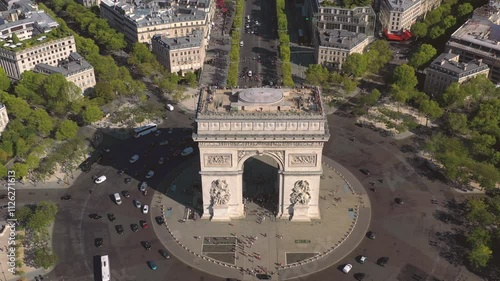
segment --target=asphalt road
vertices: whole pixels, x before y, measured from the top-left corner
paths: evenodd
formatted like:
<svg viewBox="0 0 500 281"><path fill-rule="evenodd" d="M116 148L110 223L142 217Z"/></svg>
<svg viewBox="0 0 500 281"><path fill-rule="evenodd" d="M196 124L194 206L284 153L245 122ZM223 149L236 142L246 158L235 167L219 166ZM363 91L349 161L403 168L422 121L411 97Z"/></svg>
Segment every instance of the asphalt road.
<svg viewBox="0 0 500 281"><path fill-rule="evenodd" d="M275 85L278 79L275 62L277 58L277 51L276 46L278 46L276 26L276 9L273 1L261 0L246 0L244 12L244 25L241 30L242 34L243 47L240 47L239 84L240 87L257 87L265 85L269 85L271 80ZM249 30L246 28L247 22L247 16L250 16ZM247 71L252 71L252 75L250 78ZM253 29L255 33L246 32ZM256 25L255 21L259 22L259 26Z"/></svg>
<svg viewBox="0 0 500 281"><path fill-rule="evenodd" d="M169 280L221 280L198 271L173 258L166 260L157 253L161 246L151 228L141 229L135 234L130 229L130 224L146 218L149 224L154 223L131 204L135 197L145 203L152 202L151 193L145 197L138 190L139 183L149 169L153 169L156 175L148 182L153 188L174 167L183 161L182 156L174 157L167 146L156 146L151 148L150 144L169 138L174 145L191 134L181 129L190 126L192 116L173 111L159 136L149 135L141 138L121 141L105 137L102 145L111 149L101 165L97 165L88 173L83 173L69 190L41 190L35 191L23 190L19 197L25 203L35 202L42 199L59 201L61 209L56 220L54 232L54 249L61 261L50 274L50 280L93 280L94 273L93 256L109 254L113 280L125 281L129 280L146 281L164 280L167 275ZM326 270L297 280L354 280L354 274L367 273L367 280L468 280L461 277L467 273L463 268L451 264L443 253L447 250L446 240L439 239L452 227L437 218L436 214L445 210L445 203L459 197L424 168L425 164L413 160L415 155L404 148L415 145L414 140L396 141L365 128L356 127L352 118L341 117L338 113L329 117L330 130L332 137L324 149L324 154L342 164L357 176L366 188L376 188L369 192L372 209L371 229L378 234L375 240L366 240L340 263ZM111 200L110 195L126 189L130 191L131 197L118 206ZM98 221L88 218L89 213L97 213L104 216L112 211L118 219L114 222L109 222L106 217ZM117 175L117 169L128 168L128 174L139 173L129 185L123 183L125 176ZM93 185L91 176L104 174L109 178L101 185ZM338 268L349 262L355 266L349 274L342 273ZM146 260L156 260L159 268L152 272L146 265ZM374 263L381 257L389 257L389 263L384 268ZM146 251L139 242L143 240L151 241L153 247L151 251ZM98 249L94 245L94 238L104 238L104 246ZM355 259L360 254L368 257L368 263L359 264ZM130 165L127 160L134 154L140 154L139 161ZM60 201L58 197L67 193L73 196L72 201ZM122 224L126 232L119 236L115 229L116 224ZM156 163L161 156L171 158L162 165ZM371 173L368 177L359 172L360 167L368 169ZM394 201L396 197L403 198L405 205L397 205ZM167 127L177 128L169 135ZM176 149L180 149L190 144L182 143ZM348 140L354 136L355 141Z"/></svg>

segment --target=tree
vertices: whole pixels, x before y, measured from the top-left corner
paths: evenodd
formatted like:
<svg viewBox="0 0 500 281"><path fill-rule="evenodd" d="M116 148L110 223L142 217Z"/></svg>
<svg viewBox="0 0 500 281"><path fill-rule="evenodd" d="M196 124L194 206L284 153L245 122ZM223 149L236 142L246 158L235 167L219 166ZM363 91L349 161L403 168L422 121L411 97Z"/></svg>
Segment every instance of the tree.
<svg viewBox="0 0 500 281"><path fill-rule="evenodd" d="M305 73L306 77L306 80L308 84L319 86L324 84L324 83L328 81L330 73L329 72L327 68L322 65L316 64L310 64L307 69Z"/></svg>
<svg viewBox="0 0 500 281"><path fill-rule="evenodd" d="M358 82L354 80L349 78L350 77L344 77L343 82L343 89L347 95L353 92L356 88L358 84Z"/></svg>
<svg viewBox="0 0 500 281"><path fill-rule="evenodd" d="M33 125L36 129L39 134L44 137L49 136L54 127L54 123L52 117L50 117L46 111L40 108L36 108L38 109L33 110L31 115L29 119L29 123Z"/></svg>
<svg viewBox="0 0 500 281"><path fill-rule="evenodd" d="M12 168L15 172L16 178L21 179L25 178L28 174L28 167L27 165L23 163L18 162L14 164Z"/></svg>
<svg viewBox="0 0 500 281"><path fill-rule="evenodd" d="M440 108L437 102L433 100L426 100L422 102L420 106L420 110L425 114L426 118L426 127L428 124L428 120L430 119L434 120L442 116L444 112L444 110Z"/></svg>
<svg viewBox="0 0 500 281"><path fill-rule="evenodd" d="M380 91L378 89L374 89L370 94L362 96L360 99L360 103L364 104L366 106L371 106L375 105L378 100L380 99L381 95Z"/></svg>
<svg viewBox="0 0 500 281"><path fill-rule="evenodd" d="M468 221L474 224L478 224L483 228L486 226L491 225L495 218L493 214L488 211L488 206L484 200L479 198L472 198L467 202L467 206L469 210L466 216Z"/></svg>
<svg viewBox="0 0 500 281"><path fill-rule="evenodd" d="M46 269L47 269L55 265L57 261L57 256L47 247L43 247L35 250L34 257L34 263L35 263L37 267L42 267Z"/></svg>
<svg viewBox="0 0 500 281"><path fill-rule="evenodd" d="M455 82L451 84L450 85L441 96L439 100L441 105L446 108L451 108L449 109L460 107L464 104L466 96L466 94L462 89L461 85L459 83Z"/></svg>
<svg viewBox="0 0 500 281"><path fill-rule="evenodd" d="M473 248L482 244L484 245L488 245L489 244L491 240L491 236L488 230L481 227L475 227L467 236L467 242L472 245Z"/></svg>
<svg viewBox="0 0 500 281"><path fill-rule="evenodd" d="M462 113L448 113L447 115L446 113L445 123L445 127L449 130L455 133L462 134L466 134L468 131L468 122L467 115L466 115Z"/></svg>
<svg viewBox="0 0 500 281"><path fill-rule="evenodd" d="M443 15L441 9L434 9L428 13L425 19L425 23L429 26L435 25L441 21Z"/></svg>
<svg viewBox="0 0 500 281"><path fill-rule="evenodd" d="M418 22L411 26L411 33L417 38L421 38L426 36L428 31L428 27L427 24Z"/></svg>
<svg viewBox="0 0 500 281"><path fill-rule="evenodd" d="M449 15L445 17L442 22L442 26L445 30L450 28L456 24L456 18L453 16Z"/></svg>
<svg viewBox="0 0 500 281"><path fill-rule="evenodd" d="M197 78L196 74L192 72L187 72L184 77L184 81L186 82L188 86L193 88L196 87L197 83Z"/></svg>
<svg viewBox="0 0 500 281"><path fill-rule="evenodd" d="M460 5L459 5L457 9L457 13L458 17L463 17L473 12L473 6L469 3L465 3Z"/></svg>
<svg viewBox="0 0 500 281"><path fill-rule="evenodd" d="M361 76L367 71L368 63L367 57L363 55L358 53L356 53L349 55L346 59L346 60L342 65L342 69L345 73L350 74L351 74L355 77L359 77Z"/></svg>
<svg viewBox="0 0 500 281"><path fill-rule="evenodd" d="M500 182L500 172L495 166L490 163L486 163L474 161L470 161L469 167L472 179L478 183L482 188L489 190L495 190L497 182Z"/></svg>
<svg viewBox="0 0 500 281"><path fill-rule="evenodd" d="M413 54L409 61L409 65L415 68L418 68L429 62L437 53L437 51L432 45L428 44L422 44L419 48L416 53Z"/></svg>
<svg viewBox="0 0 500 281"><path fill-rule="evenodd" d="M408 91L403 90L402 88L395 84L392 84L391 87L390 94L393 100L394 99L398 104L398 112L400 104L404 104L408 100L410 96L409 97Z"/></svg>
<svg viewBox="0 0 500 281"><path fill-rule="evenodd" d="M387 41L385 40L377 40L369 45L369 49L364 56L368 59L368 72L376 73L389 62L392 58L393 53L392 52Z"/></svg>
<svg viewBox="0 0 500 281"><path fill-rule="evenodd" d="M444 34L445 34L445 29L439 26L435 26L429 31L429 35L428 33L430 39L435 39L439 37Z"/></svg>
<svg viewBox="0 0 500 281"><path fill-rule="evenodd" d="M485 267L489 261L493 252L492 251L489 247L483 244L473 247L473 248L469 254L468 257L469 262L475 267L478 268Z"/></svg>
<svg viewBox="0 0 500 281"><path fill-rule="evenodd" d="M20 120L27 120L31 113L31 109L27 102L24 100L20 98L9 95L5 95L7 96L2 97L2 102L6 104L6 105L9 110L9 114L13 115L14 116Z"/></svg>
<svg viewBox="0 0 500 281"><path fill-rule="evenodd" d="M393 76L393 80L394 84L404 91L408 91L413 90L418 83L418 81L415 74L415 70L410 66L406 64L402 64L397 67L394 71Z"/></svg>
<svg viewBox="0 0 500 281"><path fill-rule="evenodd" d="M70 120L65 120L60 123L60 124L56 132L56 139L59 140L67 140L75 137L77 133L78 129L78 127L76 123Z"/></svg>
<svg viewBox="0 0 500 281"><path fill-rule="evenodd" d="M10 80L7 75L4 69L2 68L0 68L0 91L7 91L10 87L11 84Z"/></svg>
<svg viewBox="0 0 500 281"><path fill-rule="evenodd" d="M95 122L102 119L104 115L101 109L96 105L88 105L82 112L82 118L85 123L88 124Z"/></svg>

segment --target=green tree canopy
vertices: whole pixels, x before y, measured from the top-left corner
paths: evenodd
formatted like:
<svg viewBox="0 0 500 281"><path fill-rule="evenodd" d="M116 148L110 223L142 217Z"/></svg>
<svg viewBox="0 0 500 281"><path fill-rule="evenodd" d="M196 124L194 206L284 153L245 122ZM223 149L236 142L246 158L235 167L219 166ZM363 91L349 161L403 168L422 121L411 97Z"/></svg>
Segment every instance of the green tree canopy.
<svg viewBox="0 0 500 281"><path fill-rule="evenodd" d="M393 76L393 80L394 84L398 86L401 90L408 91L413 90L418 83L418 81L415 74L415 70L410 66L406 64L402 64L397 67L394 71Z"/></svg>
<svg viewBox="0 0 500 281"><path fill-rule="evenodd" d="M82 112L82 118L85 123L88 124L95 122L102 119L104 115L101 109L96 105L91 104L91 105L86 106L86 107Z"/></svg>
<svg viewBox="0 0 500 281"><path fill-rule="evenodd" d="M432 45L428 44L422 44L417 51L412 56L409 61L409 65L415 68L418 68L429 62L437 53L437 51Z"/></svg>
<svg viewBox="0 0 500 281"><path fill-rule="evenodd" d="M473 6L469 3L464 3L460 5L459 5L457 9L457 13L458 17L463 17L473 12Z"/></svg>
<svg viewBox="0 0 500 281"><path fill-rule="evenodd" d="M422 23L418 22L414 24L413 24L411 28L411 32L415 37L420 38L424 37L426 36L428 31L428 27L426 23Z"/></svg>
<svg viewBox="0 0 500 281"><path fill-rule="evenodd" d="M350 74L351 74L355 77L360 77L367 71L368 65L368 59L363 55L358 53L354 53L354 54L349 55L346 60L342 65L342 69L345 73Z"/></svg>
<svg viewBox="0 0 500 281"><path fill-rule="evenodd" d="M67 140L75 137L77 133L78 129L78 127L76 123L70 120L65 120L60 123L58 128L56 132L56 139L59 140Z"/></svg>
<svg viewBox="0 0 500 281"><path fill-rule="evenodd" d="M428 34L429 38L431 39L435 39L445 34L445 29L439 26L435 26L431 28Z"/></svg>
<svg viewBox="0 0 500 281"><path fill-rule="evenodd" d="M307 69L305 73L306 77L306 80L308 84L319 86L322 85L328 81L329 79L330 74L327 68L321 65L317 64L310 64Z"/></svg>
<svg viewBox="0 0 500 281"><path fill-rule="evenodd" d="M0 68L0 91L7 91L10 87L11 84L10 80L7 75L4 69L2 68Z"/></svg>
<svg viewBox="0 0 500 281"><path fill-rule="evenodd" d="M478 268L485 267L488 263L490 259L493 252L492 251L489 247L483 244L481 244L474 247L469 254L468 257L469 262L475 267Z"/></svg>

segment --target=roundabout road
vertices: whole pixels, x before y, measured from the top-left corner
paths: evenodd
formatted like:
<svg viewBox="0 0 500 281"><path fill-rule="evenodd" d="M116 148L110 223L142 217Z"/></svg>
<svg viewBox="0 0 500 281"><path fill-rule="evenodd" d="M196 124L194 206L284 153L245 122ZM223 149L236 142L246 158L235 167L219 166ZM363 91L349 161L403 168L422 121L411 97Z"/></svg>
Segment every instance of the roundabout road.
<svg viewBox="0 0 500 281"><path fill-rule="evenodd" d="M324 154L341 164L356 176L366 188L371 188L373 182L376 192L368 191L370 197L372 210L371 230L377 232L376 240L364 239L360 245L341 262L323 271L296 280L352 280L355 273L367 273L367 280L433 280L429 274L440 280L460 280L461 276L468 273L463 269L450 264L437 250L446 248L445 242L439 242L436 233L446 231L451 227L433 218L436 211L445 209L444 204L456 197L449 187L426 175L427 170L411 161L413 154L401 152L400 148L405 144L414 145L411 139L396 142L391 138L383 137L371 130L355 126L353 119L330 115L329 119L332 138L325 146ZM152 192L145 198L136 188L149 168L155 168L155 175L150 185L154 187L168 172L184 160L180 157L172 157L162 165L157 164L158 158L169 153L167 146L157 146L148 152L151 143L170 138L177 142L190 133L177 129L170 136L165 128L159 137L152 135L123 141L105 137L103 145L111 148L111 159L107 158L88 173L82 174L67 192L73 196L73 200L60 203L61 210L58 214L54 230L54 250L60 258L60 263L50 274L51 280L93 280L93 259L94 255L109 254L113 280L155 281L163 279L184 281L189 280L219 280L184 264L173 257L167 261L158 254L161 245L151 227L134 233L130 229L130 224L145 218L151 226L151 219L133 206L131 200L135 198L150 203L152 199ZM175 112L165 125L177 128L190 127L190 116ZM129 190L132 196L119 206L112 202L110 195L125 189ZM129 174L139 173L128 186L123 183L124 176L118 175L117 170L129 167ZM97 187L92 183L91 176L105 174L109 180ZM158 270L153 272L147 268L146 260L157 260ZM376 266L375 261L381 257L390 257L389 263L384 267ZM338 268L346 263L355 265L349 274L342 273ZM146 251L140 244L141 239L152 242L152 251ZM126 230L122 235L118 235L113 227L120 222ZM93 241L97 236L105 240L102 248L96 248ZM134 154L142 155L137 163L129 164L127 159ZM368 263L360 264L354 260L360 254L368 257ZM91 213L103 214L103 219L98 221L92 220L87 216ZM114 223L109 222L105 216L107 212L113 212L117 219ZM405 203L401 206L394 203L396 197L404 198ZM368 177L358 171L362 168L368 169L371 173ZM353 136L357 137L354 141L348 140ZM431 200L437 200L437 205ZM92 187L93 193L88 192Z"/></svg>

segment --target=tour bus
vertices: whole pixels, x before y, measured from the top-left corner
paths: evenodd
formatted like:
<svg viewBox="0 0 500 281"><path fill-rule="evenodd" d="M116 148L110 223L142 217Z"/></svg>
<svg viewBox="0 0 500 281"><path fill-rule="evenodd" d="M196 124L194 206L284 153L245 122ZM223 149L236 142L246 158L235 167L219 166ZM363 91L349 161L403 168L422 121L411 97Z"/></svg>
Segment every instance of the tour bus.
<svg viewBox="0 0 500 281"><path fill-rule="evenodd" d="M110 273L109 260L108 255L104 255L106 256L101 256L101 265L102 281L110 281Z"/></svg>
<svg viewBox="0 0 500 281"><path fill-rule="evenodd" d="M146 135L157 130L157 124L152 123L147 125L134 129L134 137L138 138L138 137Z"/></svg>

